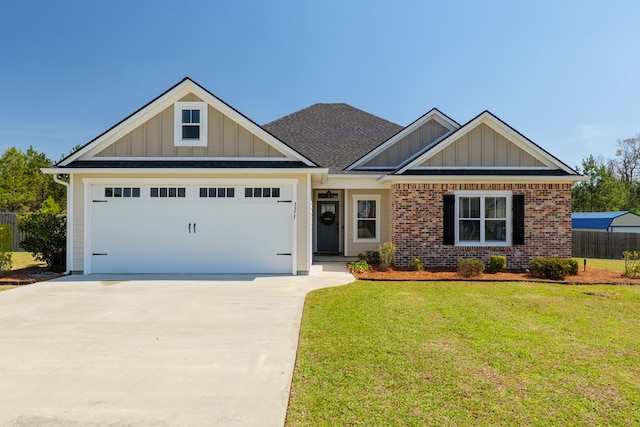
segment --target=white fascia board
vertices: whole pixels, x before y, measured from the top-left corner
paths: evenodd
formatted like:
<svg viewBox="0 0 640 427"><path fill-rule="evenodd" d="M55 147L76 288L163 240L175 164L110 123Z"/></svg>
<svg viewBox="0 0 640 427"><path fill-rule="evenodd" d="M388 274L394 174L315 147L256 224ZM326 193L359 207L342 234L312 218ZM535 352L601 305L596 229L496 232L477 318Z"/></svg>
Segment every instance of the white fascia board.
<svg viewBox="0 0 640 427"><path fill-rule="evenodd" d="M360 175L356 176L334 175L329 175L327 181L319 184L315 183L314 182L313 189L323 190L330 189L386 189L390 188L390 184L384 183L380 181L381 174L377 174L375 175Z"/></svg>
<svg viewBox="0 0 640 427"><path fill-rule="evenodd" d="M450 119L434 108L433 109L394 135L389 139L368 153L346 168L346 170L352 170L367 162L411 133L420 127L428 121L433 119L451 131L458 129L460 125Z"/></svg>
<svg viewBox="0 0 640 427"><path fill-rule="evenodd" d="M380 183L407 183L411 184L418 183L507 183L530 183L534 182L539 183L575 183L587 180L584 176L577 175L563 176L522 176L518 175L508 176L482 175L476 175L454 176L450 175L430 176L414 176L392 175L387 175L380 178Z"/></svg>
<svg viewBox="0 0 640 427"><path fill-rule="evenodd" d="M471 131L481 124L485 124L520 148L545 164L551 169L560 169L571 174L576 174L573 170L530 141L489 112L485 111L470 122L469 122L456 131L449 135L436 146L406 165L396 173L401 175L408 170L413 169L446 148L457 140Z"/></svg>
<svg viewBox="0 0 640 427"><path fill-rule="evenodd" d="M315 166L313 162L291 148L260 127L191 80L186 79L158 98L82 148L61 163L63 167L76 160L90 158L132 131L139 126L172 105L187 94L193 93L205 102L262 139L289 158L303 162L308 166Z"/></svg>

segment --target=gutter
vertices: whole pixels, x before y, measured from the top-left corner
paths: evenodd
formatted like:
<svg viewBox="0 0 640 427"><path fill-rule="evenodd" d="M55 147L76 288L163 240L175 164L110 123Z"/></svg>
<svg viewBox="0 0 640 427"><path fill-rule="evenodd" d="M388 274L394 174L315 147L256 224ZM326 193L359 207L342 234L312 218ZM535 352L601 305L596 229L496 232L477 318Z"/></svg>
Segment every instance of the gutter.
<svg viewBox="0 0 640 427"><path fill-rule="evenodd" d="M66 246L67 244L66 253L66 271L62 274L67 275L71 274L71 266L73 258L73 243L72 245L73 227L72 221L73 217L73 201L72 194L71 175L69 175L69 182L64 181L59 178L61 175L54 174L53 178L56 183L63 185L67 188L66 194L67 198L67 233Z"/></svg>

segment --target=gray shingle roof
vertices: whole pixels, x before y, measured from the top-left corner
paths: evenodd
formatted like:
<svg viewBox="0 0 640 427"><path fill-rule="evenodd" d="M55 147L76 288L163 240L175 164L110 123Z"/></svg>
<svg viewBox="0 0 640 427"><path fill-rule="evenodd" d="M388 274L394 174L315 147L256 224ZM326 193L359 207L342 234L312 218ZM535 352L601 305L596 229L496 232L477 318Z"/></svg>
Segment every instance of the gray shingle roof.
<svg viewBox="0 0 640 427"><path fill-rule="evenodd" d="M320 166L329 168L331 173L337 173L401 130L401 126L343 103L334 104L315 104L264 125L263 128Z"/></svg>

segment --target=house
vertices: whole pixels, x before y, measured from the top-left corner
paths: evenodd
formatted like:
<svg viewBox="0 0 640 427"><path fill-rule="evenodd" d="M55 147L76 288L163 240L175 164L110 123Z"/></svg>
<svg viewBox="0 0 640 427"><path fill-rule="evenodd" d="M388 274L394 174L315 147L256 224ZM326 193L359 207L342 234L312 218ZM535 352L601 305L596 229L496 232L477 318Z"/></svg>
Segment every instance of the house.
<svg viewBox="0 0 640 427"><path fill-rule="evenodd" d="M572 214L572 230L600 231L605 232L632 233L640 233L640 215L627 211L621 211L617 212L581 212Z"/></svg>
<svg viewBox="0 0 640 427"><path fill-rule="evenodd" d="M493 253L507 256L509 268L523 267L536 255L571 257L571 188L583 176L486 110L462 125L435 108L403 127L345 104L316 104L265 125L259 125L187 77L155 99L44 172L68 187L68 270L79 273L303 273L310 270L314 254L343 254L351 257L391 240L397 247L396 265L407 268L415 256L421 258L427 267L455 265L459 257L487 258Z"/></svg>

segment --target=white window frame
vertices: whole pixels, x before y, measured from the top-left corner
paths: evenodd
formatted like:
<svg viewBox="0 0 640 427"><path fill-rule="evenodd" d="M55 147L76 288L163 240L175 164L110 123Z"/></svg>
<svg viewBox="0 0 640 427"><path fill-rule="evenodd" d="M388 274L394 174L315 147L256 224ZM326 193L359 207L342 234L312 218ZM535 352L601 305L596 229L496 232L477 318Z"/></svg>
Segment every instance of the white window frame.
<svg viewBox="0 0 640 427"><path fill-rule="evenodd" d="M501 247L508 247L512 245L512 191L461 191L454 193L456 198L455 203L455 246L461 246ZM485 200L492 197L504 197L506 200L506 238L504 242L496 241L485 241L485 229L484 225L486 220L492 220L492 218L485 218ZM460 218L460 198L465 198L472 197L480 198L480 241L460 241L460 221L466 218Z"/></svg>
<svg viewBox="0 0 640 427"><path fill-rule="evenodd" d="M179 147L203 147L207 146L208 114L207 115L208 109L206 102L176 102L174 105L174 146ZM182 139L182 110L200 110L200 138L197 139L193 138Z"/></svg>
<svg viewBox="0 0 640 427"><path fill-rule="evenodd" d="M381 206L380 208L381 195L369 194L352 194L353 208L353 241L356 242L372 242L370 243L380 242L380 223L381 219L380 216ZM358 219L366 220L375 220L375 238L358 238ZM375 218L358 218L358 201L375 201L376 205L376 209Z"/></svg>

